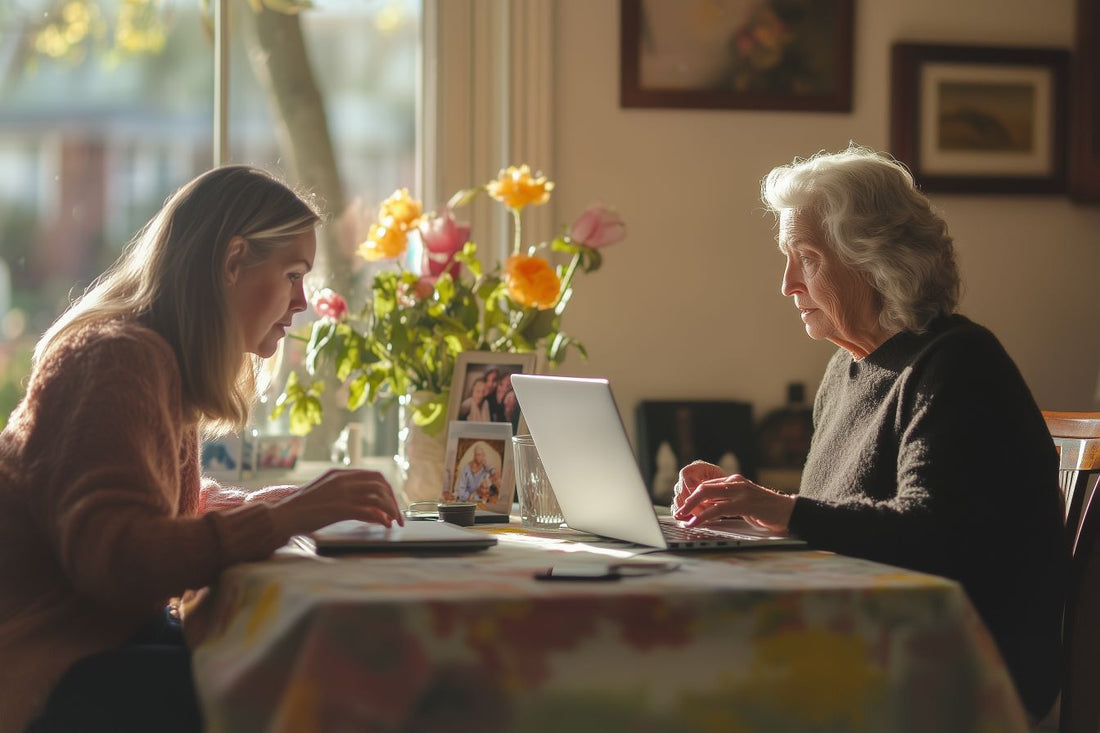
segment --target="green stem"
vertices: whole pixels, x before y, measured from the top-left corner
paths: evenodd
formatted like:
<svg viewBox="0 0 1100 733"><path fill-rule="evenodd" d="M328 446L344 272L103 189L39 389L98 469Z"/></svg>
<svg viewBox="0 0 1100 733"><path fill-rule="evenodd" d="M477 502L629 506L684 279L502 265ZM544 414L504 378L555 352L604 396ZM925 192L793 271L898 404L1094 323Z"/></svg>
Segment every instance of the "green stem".
<svg viewBox="0 0 1100 733"><path fill-rule="evenodd" d="M558 298L553 307L556 309L562 298L571 286L571 283L575 275L581 259L581 253L577 252L573 257L562 278Z"/></svg>
<svg viewBox="0 0 1100 733"><path fill-rule="evenodd" d="M493 350L501 350L506 345L510 345L514 336L522 331L530 322L534 315L535 311L524 309L518 319L512 318L507 333L503 334L493 345Z"/></svg>
<svg viewBox="0 0 1100 733"><path fill-rule="evenodd" d="M513 216L514 226L514 235L513 254L519 254L522 246L522 230L520 210L521 209L515 208L510 209Z"/></svg>

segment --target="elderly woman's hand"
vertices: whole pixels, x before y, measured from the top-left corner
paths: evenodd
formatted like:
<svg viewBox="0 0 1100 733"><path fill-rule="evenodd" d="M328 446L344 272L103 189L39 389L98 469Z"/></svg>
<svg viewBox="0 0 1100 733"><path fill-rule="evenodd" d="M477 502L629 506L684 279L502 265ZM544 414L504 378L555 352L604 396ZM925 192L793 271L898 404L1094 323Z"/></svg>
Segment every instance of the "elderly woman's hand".
<svg viewBox="0 0 1100 733"><path fill-rule="evenodd" d="M671 510L674 516L678 513L684 499L695 490L701 482L725 476L721 468L713 464L701 460L697 460L681 469L678 480L674 488Z"/></svg>
<svg viewBox="0 0 1100 733"><path fill-rule="evenodd" d="M681 470L679 480L675 488L672 511L674 517L689 526L696 526L728 517L739 516L751 523L772 531L786 531L796 498L755 484L739 474L725 476L719 467L698 460Z"/></svg>

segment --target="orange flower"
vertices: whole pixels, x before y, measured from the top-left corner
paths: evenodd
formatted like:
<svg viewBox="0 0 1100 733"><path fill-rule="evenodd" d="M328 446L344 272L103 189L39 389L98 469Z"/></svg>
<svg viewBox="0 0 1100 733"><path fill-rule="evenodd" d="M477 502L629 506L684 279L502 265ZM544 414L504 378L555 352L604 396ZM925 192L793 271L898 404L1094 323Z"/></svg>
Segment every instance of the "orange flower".
<svg viewBox="0 0 1100 733"><path fill-rule="evenodd" d="M411 197L407 189L403 188L396 191L388 198L381 203L379 214L379 222L391 222L386 226L391 226L404 231L416 226L419 222L422 212L422 205L420 201Z"/></svg>
<svg viewBox="0 0 1100 733"><path fill-rule="evenodd" d="M542 311L551 308L557 303L561 284L560 280L549 264L544 259L525 255L512 255L506 260L504 268L508 293L513 300L525 307L535 307Z"/></svg>
<svg viewBox="0 0 1100 733"><path fill-rule="evenodd" d="M407 245L407 236L404 230L400 228L393 222L392 217L387 217L379 224L372 224L366 240L360 244L358 251L359 256L366 260L371 261L397 258L405 252Z"/></svg>
<svg viewBox="0 0 1100 733"><path fill-rule="evenodd" d="M547 202L555 184L539 173L532 176L528 165L522 165L518 168L512 166L501 170L496 179L488 183L486 189L491 197L501 202L511 209L518 210L528 205L540 205Z"/></svg>

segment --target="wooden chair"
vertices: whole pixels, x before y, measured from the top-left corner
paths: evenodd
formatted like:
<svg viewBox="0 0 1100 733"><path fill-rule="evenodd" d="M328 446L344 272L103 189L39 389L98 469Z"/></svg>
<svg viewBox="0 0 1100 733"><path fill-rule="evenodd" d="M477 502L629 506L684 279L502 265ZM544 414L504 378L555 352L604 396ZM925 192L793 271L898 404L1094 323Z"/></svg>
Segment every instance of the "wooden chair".
<svg viewBox="0 0 1100 733"><path fill-rule="evenodd" d="M1063 733L1096 733L1100 728L1100 667L1100 494L1094 492L1084 510L1075 550L1072 558L1063 629L1064 659L1059 731Z"/></svg>
<svg viewBox="0 0 1100 733"><path fill-rule="evenodd" d="M1066 505L1066 520L1072 548L1076 546L1082 518L1082 510L1088 500L1090 488L1095 486L1095 482L1100 474L1100 412L1068 412L1044 411L1043 416L1060 455L1059 479Z"/></svg>
<svg viewBox="0 0 1100 733"><path fill-rule="evenodd" d="M1100 413L1085 413L1044 411L1043 415L1060 455L1059 481L1065 497L1067 525L1070 536L1072 556L1063 628L1064 660L1059 725L1060 733L1096 733L1100 728L1100 646L1100 495L1089 491L1100 474Z"/></svg>

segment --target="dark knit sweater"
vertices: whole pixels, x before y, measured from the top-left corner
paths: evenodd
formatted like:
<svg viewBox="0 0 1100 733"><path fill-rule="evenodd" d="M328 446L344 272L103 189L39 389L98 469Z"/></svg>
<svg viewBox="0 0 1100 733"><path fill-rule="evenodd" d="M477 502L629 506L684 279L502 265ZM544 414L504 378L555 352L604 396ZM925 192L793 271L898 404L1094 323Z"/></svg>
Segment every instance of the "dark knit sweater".
<svg viewBox="0 0 1100 733"><path fill-rule="evenodd" d="M1060 490L1057 483L1057 455L1040 412L1014 363L991 332L959 315L936 319L925 334L899 333L860 362L842 349L830 360L815 401L813 441L790 523L791 530L815 547L948 577L960 581L998 645L1027 710L1038 718L1050 709L1059 687L1060 633L1068 555Z"/></svg>

